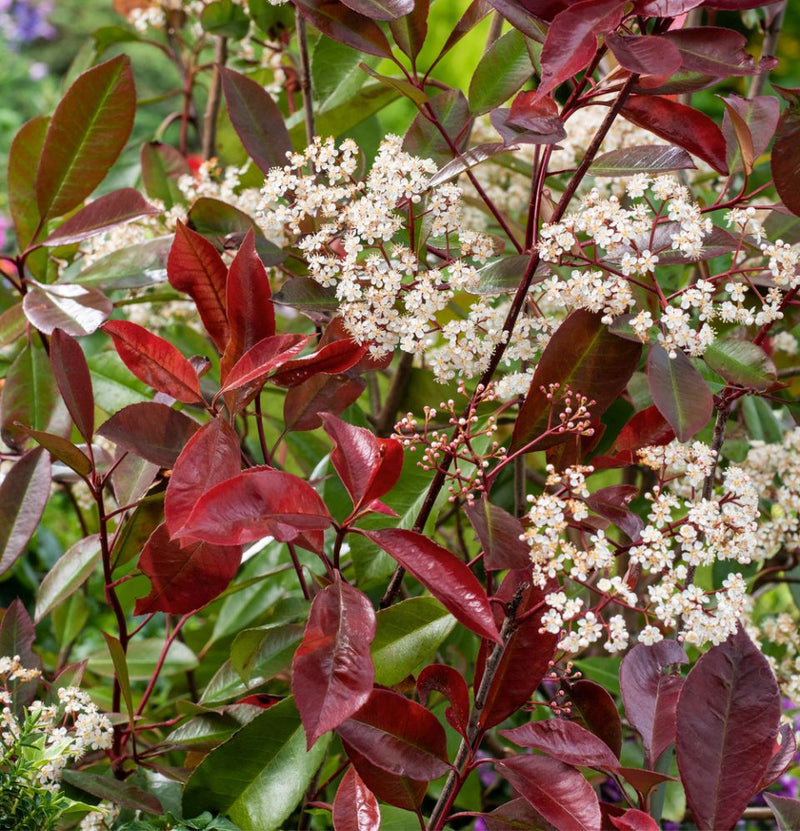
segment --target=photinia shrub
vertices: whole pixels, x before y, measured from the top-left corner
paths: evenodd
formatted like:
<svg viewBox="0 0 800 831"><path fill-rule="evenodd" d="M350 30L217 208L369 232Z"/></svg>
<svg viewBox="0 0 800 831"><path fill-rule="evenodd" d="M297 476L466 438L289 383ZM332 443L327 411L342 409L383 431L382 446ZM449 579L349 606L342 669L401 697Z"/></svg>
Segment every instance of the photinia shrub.
<svg viewBox="0 0 800 831"><path fill-rule="evenodd" d="M741 0L497 0L431 5L425 0L115 1L119 24L101 27L54 111L25 123L10 145L7 201L15 239L1 260L0 700L0 814L17 828L148 829L560 829L732 829L744 821L799 827L793 714L800 701L800 411L797 406L800 266L800 90L785 86L778 42L788 3ZM157 97L136 91L148 55L165 67ZM142 131L140 109L165 107L158 131Z"/></svg>

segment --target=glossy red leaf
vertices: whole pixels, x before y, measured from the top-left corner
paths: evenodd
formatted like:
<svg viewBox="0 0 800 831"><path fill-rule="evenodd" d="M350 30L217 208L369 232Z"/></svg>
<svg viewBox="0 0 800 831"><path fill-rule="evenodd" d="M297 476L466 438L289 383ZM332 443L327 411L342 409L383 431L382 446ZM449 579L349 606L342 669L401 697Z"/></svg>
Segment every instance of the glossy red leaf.
<svg viewBox="0 0 800 831"><path fill-rule="evenodd" d="M367 702L372 691L375 672L370 653L370 647L376 631L376 616L371 602L361 591L342 581L337 571L333 583L317 594L312 603L303 638L293 658L291 687L306 734L309 750L319 737L352 716Z"/></svg>
<svg viewBox="0 0 800 831"><path fill-rule="evenodd" d="M684 680L680 675L663 673L669 665L688 663L688 659L684 650L675 640L664 640L649 646L636 644L622 661L619 672L621 692L628 720L641 735L650 761L653 765L664 751L675 739L675 715L678 697Z"/></svg>
<svg viewBox="0 0 800 831"><path fill-rule="evenodd" d="M512 757L496 763L497 769L524 798L549 822L557 827L574 831L597 831L601 826L601 814L598 799L591 785L575 768L550 757L533 755Z"/></svg>
<svg viewBox="0 0 800 831"><path fill-rule="evenodd" d="M366 386L366 382L361 378L348 378L347 376L319 374L308 379L298 386L289 389L284 400L284 423L287 431L302 431L315 429L322 424L321 413L327 412L335 415L343 411L358 399Z"/></svg>
<svg viewBox="0 0 800 831"><path fill-rule="evenodd" d="M707 383L683 351L679 349L675 358L671 358L665 349L655 342L650 348L647 363L647 372L649 389L655 405L674 430L678 439L683 442L687 441L707 424L713 412L713 397Z"/></svg>
<svg viewBox="0 0 800 831"><path fill-rule="evenodd" d="M356 343L352 338L348 337L330 342L320 346L316 351L310 354L293 360L271 379L277 385L287 387L295 387L312 377L320 373L335 374L343 372L355 366L367 353L369 347Z"/></svg>
<svg viewBox="0 0 800 831"><path fill-rule="evenodd" d="M349 759L368 788L382 801L405 810L414 811L421 806L427 792L428 784L427 780L416 780L390 773L375 765L342 738L342 744Z"/></svg>
<svg viewBox="0 0 800 831"><path fill-rule="evenodd" d="M351 766L343 776L336 793L333 805L332 820L335 831L379 831L381 824L381 814L378 802L374 795L361 778L355 768Z"/></svg>
<svg viewBox="0 0 800 831"><path fill-rule="evenodd" d="M183 403L203 403L197 372L189 361L172 344L139 325L128 321L114 320L106 323L102 328L113 340L116 350L123 362L134 375L157 391L162 392Z"/></svg>
<svg viewBox="0 0 800 831"><path fill-rule="evenodd" d="M561 384L561 391L567 384L573 394L581 394L596 402L590 407L591 417L598 418L624 389L638 365L641 353L641 344L626 340L611 333L601 321L601 315L581 309L572 312L554 333L544 351L536 368L530 388L515 424L511 447L512 452L526 446L548 431L548 425L553 405L541 388L556 383ZM536 442L530 449L542 449L565 441L571 434L556 433Z"/></svg>
<svg viewBox="0 0 800 831"><path fill-rule="evenodd" d="M797 742L793 725L783 723L780 727L778 733L780 744L776 742L773 754L766 771L758 788L760 792L780 778L788 769L794 760L797 749Z"/></svg>
<svg viewBox="0 0 800 831"><path fill-rule="evenodd" d="M466 504L463 509L483 549L484 555L484 568L492 570L523 569L531 563L531 553L530 546L520 538L524 530L519 520L498 506L493 504L485 497Z"/></svg>
<svg viewBox="0 0 800 831"><path fill-rule="evenodd" d="M422 534L404 529L386 529L364 532L366 536L385 551L409 572L465 626L480 636L499 643L500 637L486 593L477 578L464 563L451 553Z"/></svg>
<svg viewBox="0 0 800 831"><path fill-rule="evenodd" d="M443 727L432 713L424 707L391 690L375 689L366 703L350 718L338 726L337 731L344 741L376 766L390 773L420 781L436 779L448 773L451 768L447 760L446 735Z"/></svg>
<svg viewBox="0 0 800 831"><path fill-rule="evenodd" d="M238 437L228 422L220 418L216 418L203 425L188 441L175 462L165 494L164 509L166 525L173 536L182 528L200 497L214 486L237 475L241 468L241 454Z"/></svg>
<svg viewBox="0 0 800 831"><path fill-rule="evenodd" d="M201 608L223 592L235 575L241 561L242 546L215 545L200 541L194 541L183 547L176 541L171 540L166 524L161 524L150 536L141 553L138 563L139 568L150 580L151 586L150 593L145 597L137 599L134 614L138 615L159 612L183 615Z"/></svg>
<svg viewBox="0 0 800 831"><path fill-rule="evenodd" d="M620 718L616 703L611 695L600 685L585 678L567 686L568 699L571 703L569 719L578 723L603 740L618 758L621 752L622 740L622 730Z"/></svg>
<svg viewBox="0 0 800 831"><path fill-rule="evenodd" d="M409 12L396 20L390 21L389 26L396 44L408 57L414 60L424 46L428 28L429 0L413 0Z"/></svg>
<svg viewBox="0 0 800 831"><path fill-rule="evenodd" d="M42 284L28 277L29 288L23 299L23 308L26 318L40 331L48 335L58 328L77 338L93 333L113 312L113 302L97 289L73 283Z"/></svg>
<svg viewBox="0 0 800 831"><path fill-rule="evenodd" d="M258 342L244 353L227 374L225 383L220 392L224 393L252 386L253 390L240 397L239 403L251 393L262 386L264 381L269 374L287 363L303 349L309 341L309 337L296 334L272 335Z"/></svg>
<svg viewBox="0 0 800 831"><path fill-rule="evenodd" d="M261 340L275 335L275 320L274 309L271 299L271 288L266 270L256 252L254 233L252 229L247 234L230 267L227 282L226 305L230 336L222 361L222 381L226 381L227 373L245 352Z"/></svg>
<svg viewBox="0 0 800 831"><path fill-rule="evenodd" d="M258 167L265 173L272 167L280 167L287 163L287 154L292 152L292 144L280 110L269 93L256 81L227 67L221 69L222 87L231 122L245 149Z"/></svg>
<svg viewBox="0 0 800 831"><path fill-rule="evenodd" d="M322 413L323 427L335 444L331 457L331 461L352 499L355 511L366 507L389 492L397 482L402 471L404 458L401 443L395 439L380 439L368 430L348 423L328 413Z"/></svg>
<svg viewBox="0 0 800 831"><path fill-rule="evenodd" d="M113 442L119 447L140 456L144 459L163 468L172 468L184 447L200 426L186 415L163 404L155 402L141 402L126 407L114 414L98 428L97 433Z"/></svg>
<svg viewBox="0 0 800 831"><path fill-rule="evenodd" d="M24 551L39 523L50 495L50 460L48 454L41 448L35 448L24 455L13 464L0 485L0 574L5 573L16 561Z"/></svg>
<svg viewBox="0 0 800 831"><path fill-rule="evenodd" d="M781 90L781 94L789 101L789 106L783 113L778 122L771 158L771 171L776 189L784 205L794 214L800 216L800 134L800 89L796 90Z"/></svg>
<svg viewBox="0 0 800 831"><path fill-rule="evenodd" d="M55 329L51 337L49 358L58 389L75 425L87 444L91 443L94 431L94 402L91 378L87 362L82 349L75 339L60 329Z"/></svg>
<svg viewBox="0 0 800 831"><path fill-rule="evenodd" d="M229 338L229 333L226 309L226 286L228 270L215 246L201 235L190 229L179 220L167 262L167 273L170 284L178 291L188 294L195 303L204 326L220 352L224 351Z"/></svg>
<svg viewBox="0 0 800 831"><path fill-rule="evenodd" d="M582 0L557 13L547 32L541 54L541 80L536 92L537 99L542 98L561 83L584 69L593 58L597 48L597 35L615 30L622 18L624 3L619 0Z"/></svg>
<svg viewBox="0 0 800 831"><path fill-rule="evenodd" d="M661 446L667 444L675 438L675 432L654 404L635 414L619 433L608 456L596 457L591 464L598 467L626 466L637 462L637 450L650 445Z"/></svg>
<svg viewBox="0 0 800 831"><path fill-rule="evenodd" d="M63 215L81 203L100 183L126 144L132 128L136 106L136 93L129 57L120 55L89 69L76 79L58 105L51 119L45 138L36 178L36 198L40 215L45 218Z"/></svg>
<svg viewBox="0 0 800 831"><path fill-rule="evenodd" d="M331 518L326 507L317 493L307 482L292 474L267 468L252 468L214 486L199 499L177 536L202 539L217 544L244 544L272 536L280 542L292 542L305 532L325 529L331 524Z"/></svg>
<svg viewBox="0 0 800 831"><path fill-rule="evenodd" d="M490 121L507 145L524 143L539 144L553 144L566 137L566 130L560 116L557 103L551 98L536 99L536 91L527 90L519 93L513 101L509 109L493 109L490 114Z"/></svg>
<svg viewBox="0 0 800 831"><path fill-rule="evenodd" d="M620 831L660 831L660 826L650 815L642 811L635 809L629 809L618 817L610 816L609 820L613 826Z"/></svg>
<svg viewBox="0 0 800 831"><path fill-rule="evenodd" d="M614 771L619 767L618 759L604 741L575 722L558 718L552 718L540 721L528 723L520 727L498 731L501 735L519 746L543 751L552 757L570 765L591 767Z"/></svg>
<svg viewBox="0 0 800 831"><path fill-rule="evenodd" d="M126 223L144 216L159 215L161 210L147 202L135 188L123 188L100 197L90 203L73 215L52 232L42 243L47 246L57 246L76 243L115 226Z"/></svg>
<svg viewBox="0 0 800 831"><path fill-rule="evenodd" d="M447 698L451 705L445 709L445 716L448 722L457 732L466 737L470 714L469 692L465 680L459 671L453 667L441 664L433 664L424 668L418 675L416 685L418 695L422 703L427 706L429 696L432 691L439 692Z"/></svg>
<svg viewBox="0 0 800 831"><path fill-rule="evenodd" d="M356 12L337 0L297 0L297 7L302 15L317 29L324 34L361 52L387 58L391 56L391 47L383 32L374 21Z"/></svg>
<svg viewBox="0 0 800 831"><path fill-rule="evenodd" d="M633 73L644 76L649 75L664 77L670 76L680 68L683 59L676 46L660 36L621 36L614 33L606 34L605 42L621 66Z"/></svg>
<svg viewBox="0 0 800 831"><path fill-rule="evenodd" d="M638 515L627 508L628 504L639 494L639 488L631 485L615 485L600 489L586 498L586 503L592 511L617 525L631 540L636 540L644 527L644 522Z"/></svg>
<svg viewBox="0 0 800 831"><path fill-rule="evenodd" d="M724 175L728 173L725 139L720 129L712 119L695 109L662 96L634 96L627 99L622 109L622 115L636 125L657 135L671 143L682 147L690 153L705 161L715 170Z"/></svg>
<svg viewBox="0 0 800 831"><path fill-rule="evenodd" d="M771 761L773 743L778 732L780 717L780 698L777 683L767 660L739 625L736 633L701 656L686 678L677 704L677 762L688 803L699 829L733 828L756 791Z"/></svg>
<svg viewBox="0 0 800 831"><path fill-rule="evenodd" d="M739 32L729 28L706 26L673 29L663 34L663 38L677 49L681 56L683 69L700 73L706 75L724 77L752 75L762 71L767 71L777 65L777 59L763 59L756 68L753 57L746 51L747 39Z"/></svg>

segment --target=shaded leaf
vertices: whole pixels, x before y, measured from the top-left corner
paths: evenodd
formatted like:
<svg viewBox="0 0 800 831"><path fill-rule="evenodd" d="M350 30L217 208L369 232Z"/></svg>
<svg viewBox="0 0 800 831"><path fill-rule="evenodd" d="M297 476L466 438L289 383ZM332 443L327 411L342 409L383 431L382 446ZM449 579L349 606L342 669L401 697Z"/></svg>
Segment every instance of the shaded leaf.
<svg viewBox="0 0 800 831"><path fill-rule="evenodd" d="M775 794L765 793L763 796L773 813L778 825L779 831L792 831L800 826L800 800L792 798L784 797Z"/></svg>
<svg viewBox="0 0 800 831"><path fill-rule="evenodd" d="M18 247L24 251L34 240L34 235L39 227L41 217L37 206L35 184L36 174L49 122L49 117L37 116L24 124L14 137L9 150L7 180L9 212L13 221Z"/></svg>
<svg viewBox="0 0 800 831"><path fill-rule="evenodd" d="M449 724L466 739L470 713L469 693L465 680L459 671L453 667L442 664L433 664L424 668L417 678L416 687L418 696L423 704L427 705L431 691L437 691L448 699L450 706L445 711L445 716Z"/></svg>
<svg viewBox="0 0 800 831"><path fill-rule="evenodd" d="M313 26L326 35L361 52L382 57L391 57L391 47L381 29L371 19L353 11L344 4L333 0L297 0L297 7L301 13Z"/></svg>
<svg viewBox="0 0 800 831"><path fill-rule="evenodd" d="M406 777L393 774L375 765L346 741L342 739L342 744L347 756L367 787L382 801L405 810L413 811L421 806L427 792L428 782L424 780L416 780Z"/></svg>
<svg viewBox="0 0 800 831"><path fill-rule="evenodd" d="M466 148L471 120L468 102L460 90L449 89L430 99L427 105L432 109L439 123L460 152ZM419 113L413 120L404 137L403 148L408 152L423 158L429 158L442 166L453 158L453 151L441 133L429 119Z"/></svg>
<svg viewBox="0 0 800 831"><path fill-rule="evenodd" d="M60 557L52 569L45 574L38 588L34 617L34 621L38 623L57 606L79 589L92 573L100 561L101 550L98 535L94 534L76 542Z"/></svg>
<svg viewBox="0 0 800 831"><path fill-rule="evenodd" d="M50 347L50 364L60 393L76 427L87 443L91 443L94 431L94 400L90 373L82 348L72 337L59 328L52 332Z"/></svg>
<svg viewBox="0 0 800 831"><path fill-rule="evenodd" d="M582 679L567 686L568 697L571 702L570 719L580 724L602 739L619 759L621 751L622 741L622 727L616 703L610 693L601 685L586 679Z"/></svg>
<svg viewBox="0 0 800 831"><path fill-rule="evenodd" d="M398 19L412 12L414 8L414 0L347 0L343 0L347 6L362 15L373 20L389 21Z"/></svg>
<svg viewBox="0 0 800 831"><path fill-rule="evenodd" d="M660 36L678 49L682 59L682 67L687 70L719 77L746 76L770 69L776 65L777 61L771 58L763 59L756 68L753 57L746 51L747 40L744 35L730 28L707 26L672 29Z"/></svg>
<svg viewBox="0 0 800 831"><path fill-rule="evenodd" d="M68 440L59 435L31 429L21 425L21 429L38 444L43 447L58 461L62 462L81 476L86 477L90 473L92 465L86 454Z"/></svg>
<svg viewBox="0 0 800 831"><path fill-rule="evenodd" d="M64 770L61 778L73 787L99 798L131 810L160 815L164 810L157 797L130 782L121 781L111 776L102 776L88 771L70 770Z"/></svg>
<svg viewBox="0 0 800 831"><path fill-rule="evenodd" d="M116 250L99 259L78 274L75 281L80 284L105 290L147 287L167 280L166 265L171 238L166 236L151 239L143 243Z"/></svg>
<svg viewBox="0 0 800 831"><path fill-rule="evenodd" d="M630 485L614 485L597 490L586 499L586 503L592 511L614 523L632 540L637 540L644 527L644 522L638 515L627 508L629 502L637 496L640 488Z"/></svg>
<svg viewBox="0 0 800 831"><path fill-rule="evenodd" d="M619 831L660 831L660 826L650 815L642 811L635 809L628 809L620 817L610 816L609 819L614 828L619 829Z"/></svg>
<svg viewBox="0 0 800 831"><path fill-rule="evenodd" d="M789 105L780 118L778 122L771 158L771 170L776 190L785 206L794 214L800 217L800 90L779 90L789 101Z"/></svg>
<svg viewBox="0 0 800 831"><path fill-rule="evenodd" d="M695 169L695 164L684 149L670 145L643 145L623 148L600 155L593 161L589 169L590 174L600 177L605 176L618 177L646 173L652 173L670 170Z"/></svg>
<svg viewBox="0 0 800 831"><path fill-rule="evenodd" d="M150 198L157 199L164 203L165 210L169 210L177 202L182 201L183 197L176 183L179 177L185 175L191 175L191 169L183 155L170 145L155 141L143 143L140 153L140 161L142 176L142 181L145 191Z"/></svg>
<svg viewBox="0 0 800 831"><path fill-rule="evenodd" d="M28 277L28 282L32 287L23 297L23 309L27 318L33 326L45 334L50 334L57 328L76 338L93 333L108 319L113 311L113 302L97 289L75 284L42 284Z"/></svg>
<svg viewBox="0 0 800 831"><path fill-rule="evenodd" d="M334 798L332 819L335 831L379 831L381 824L381 814L378 802L373 794L366 786L354 767L350 767L342 778Z"/></svg>
<svg viewBox="0 0 800 831"><path fill-rule="evenodd" d="M521 537L524 531L521 521L493 503L484 495L482 499L466 504L464 510L484 552L484 567L489 570L522 569L530 565L530 547Z"/></svg>
<svg viewBox="0 0 800 831"><path fill-rule="evenodd" d="M306 277L294 277L288 279L273 296L273 303L298 309L316 323L327 321L336 313L339 304L334 289L330 287L326 288L322 286L313 279Z"/></svg>
<svg viewBox="0 0 800 831"><path fill-rule="evenodd" d="M594 767L614 771L619 767L618 759L604 741L575 722L557 718L551 718L536 722L531 722L520 727L498 731L501 735L519 746L543 751L552 757L570 765Z"/></svg>
<svg viewBox="0 0 800 831"><path fill-rule="evenodd" d="M793 726L784 723L779 727L778 738L781 744L776 743L776 747L758 789L760 791L779 779L788 769L794 760L797 749L797 742Z"/></svg>
<svg viewBox="0 0 800 831"><path fill-rule="evenodd" d="M606 35L605 42L621 66L633 73L645 76L649 75L669 77L680 68L683 58L676 46L661 36L622 36L611 32Z"/></svg>
<svg viewBox="0 0 800 831"><path fill-rule="evenodd" d="M328 412L334 415L339 414L358 399L366 386L366 382L360 378L349 378L343 375L329 375L320 373L291 388L287 393L284 400L284 424L287 431L302 431L315 429L323 424L320 413Z"/></svg>

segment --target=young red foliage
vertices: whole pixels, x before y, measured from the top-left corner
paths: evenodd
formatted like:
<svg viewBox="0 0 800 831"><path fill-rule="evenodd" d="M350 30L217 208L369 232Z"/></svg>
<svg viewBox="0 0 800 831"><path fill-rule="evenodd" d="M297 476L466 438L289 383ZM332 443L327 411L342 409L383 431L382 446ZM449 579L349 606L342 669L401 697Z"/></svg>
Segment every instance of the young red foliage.
<svg viewBox="0 0 800 831"><path fill-rule="evenodd" d="M466 739L470 713L469 693L465 680L459 671L453 667L442 664L433 664L426 667L419 673L416 683L417 693L422 703L426 706L431 692L435 691L440 693L450 701L451 706L447 707L445 711L445 716L449 724Z"/></svg>
<svg viewBox="0 0 800 831"><path fill-rule="evenodd" d="M355 768L351 766L344 774L337 790L333 805L332 819L335 831L379 831L381 824L381 814L378 802L374 795L361 778Z"/></svg>

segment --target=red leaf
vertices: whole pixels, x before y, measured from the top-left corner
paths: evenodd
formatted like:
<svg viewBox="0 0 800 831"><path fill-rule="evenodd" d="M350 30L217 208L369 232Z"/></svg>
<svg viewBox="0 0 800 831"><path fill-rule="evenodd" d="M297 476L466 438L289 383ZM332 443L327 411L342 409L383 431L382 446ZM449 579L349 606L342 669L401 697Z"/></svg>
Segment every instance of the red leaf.
<svg viewBox="0 0 800 831"><path fill-rule="evenodd" d="M343 776L336 793L334 801L332 818L335 831L379 831L381 818L380 808L377 799L365 784L354 767L350 767Z"/></svg>
<svg viewBox="0 0 800 831"><path fill-rule="evenodd" d="M682 147L692 154L705 161L715 170L724 175L728 173L725 139L719 127L706 115L693 108L676 102L662 96L630 96L622 107L622 115L636 125L657 135L671 143Z"/></svg>
<svg viewBox="0 0 800 831"><path fill-rule="evenodd" d="M22 666L32 669L41 669L42 661L39 655L32 650L36 634L34 624L20 599L16 597L5 609L0 622L0 656L19 656ZM19 683L12 689L12 707L25 706L35 698L40 684L39 677L28 681Z"/></svg>
<svg viewBox="0 0 800 831"><path fill-rule="evenodd" d="M611 333L601 321L601 315L580 309L571 313L551 337L536 368L530 388L515 424L511 450L518 450L547 432L551 409L559 406L548 399L541 389L555 383L560 384L562 392L566 383L574 394L581 394L596 402L589 408L593 418L598 418L624 389L639 363L641 344L626 340ZM570 434L552 434L529 449L542 449L566 441Z"/></svg>
<svg viewBox="0 0 800 831"><path fill-rule="evenodd" d="M367 346L358 344L350 337L336 340L321 346L315 352L292 361L271 380L277 385L287 387L295 387L318 373L337 374L353 367L366 355L368 350Z"/></svg>
<svg viewBox="0 0 800 831"><path fill-rule="evenodd" d="M375 20L389 21L396 20L413 11L414 7L414 0L346 0L345 5L368 18Z"/></svg>
<svg viewBox="0 0 800 831"><path fill-rule="evenodd" d="M797 743L793 727L788 724L782 724L779 729L778 736L781 740L780 744L776 744L773 755L762 780L757 791L762 791L785 773L794 760L797 749Z"/></svg>
<svg viewBox="0 0 800 831"><path fill-rule="evenodd" d="M775 794L765 793L764 798L778 822L778 828L782 831L791 831L796 828L800 827L800 800L792 798L779 796Z"/></svg>
<svg viewBox="0 0 800 831"><path fill-rule="evenodd" d="M281 167L287 164L287 154L292 152L292 144L280 110L270 94L257 81L226 67L222 67L221 74L223 91L230 120L246 151L263 173L267 173L271 167Z"/></svg>
<svg viewBox="0 0 800 831"><path fill-rule="evenodd" d="M0 485L0 574L5 573L16 561L24 551L39 523L50 495L50 458L42 448L35 448L24 455L11 467Z"/></svg>
<svg viewBox="0 0 800 831"><path fill-rule="evenodd" d="M590 680L582 679L566 687L571 705L569 718L580 724L603 740L619 759L621 751L622 739L621 722L615 701L611 695L600 685Z"/></svg>
<svg viewBox="0 0 800 831"><path fill-rule="evenodd" d="M241 561L242 551L241 546L214 545L196 540L183 547L176 541L171 541L166 524L160 524L149 538L143 549L138 562L139 569L151 580L151 592L145 597L137 599L134 614L139 615L160 612L183 615L201 608L223 592L235 575Z"/></svg>
<svg viewBox="0 0 800 831"><path fill-rule="evenodd" d="M328 413L322 413L321 416L325 430L334 442L335 447L331 455L331 461L352 499L355 512L370 505L373 501L379 499L393 488L400 476L404 460L402 446L398 440L378 438L367 429L351 425Z"/></svg>
<svg viewBox="0 0 800 831"><path fill-rule="evenodd" d="M161 210L147 202L135 188L123 188L100 197L87 205L64 222L42 242L47 246L57 246L75 243L115 226L126 223L143 216L160 214Z"/></svg>
<svg viewBox="0 0 800 831"><path fill-rule="evenodd" d="M635 414L619 433L610 452L610 456L596 457L591 463L597 467L626 466L637 462L636 451L644 447L653 445L662 446L667 444L675 438L675 432L662 415L656 406L653 405Z"/></svg>
<svg viewBox="0 0 800 831"><path fill-rule="evenodd" d="M50 345L50 362L58 388L76 427L87 443L91 444L94 431L94 402L91 378L87 362L81 347L73 338L61 330L56 328L52 334Z"/></svg>
<svg viewBox="0 0 800 831"><path fill-rule="evenodd" d="M197 373L190 362L170 343L137 324L127 321L116 320L108 322L101 328L111 336L118 354L127 367L135 376L156 390L162 392L183 403L203 403Z"/></svg>
<svg viewBox="0 0 800 831"><path fill-rule="evenodd" d="M654 17L675 17L681 15L690 10L703 4L703 0L636 0L635 5L637 13Z"/></svg>
<svg viewBox="0 0 800 831"><path fill-rule="evenodd" d="M487 831L553 831L554 827L544 819L540 813L534 809L528 801L523 798L519 797L503 804L489 813L480 815L486 824Z"/></svg>
<svg viewBox="0 0 800 831"><path fill-rule="evenodd" d="M601 826L601 813L597 797L592 787L578 771L560 761L544 756L515 756L496 763L497 768L516 790L549 822L557 827L574 831L597 831Z"/></svg>
<svg viewBox="0 0 800 831"><path fill-rule="evenodd" d="M737 131L733 124L731 111L737 114L749 136L753 158L757 158L764 152L775 135L780 115L780 105L776 97L770 96L758 96L753 99L745 99L735 95L728 95L723 100L726 106L726 111L723 118L722 129L728 148L727 162L731 169L736 168L736 161L741 158L736 135Z"/></svg>
<svg viewBox="0 0 800 831"><path fill-rule="evenodd" d="M620 36L613 33L606 34L605 42L621 65L630 72L644 76L649 75L661 77L669 77L681 67L683 59L677 47L660 36Z"/></svg>
<svg viewBox="0 0 800 831"><path fill-rule="evenodd" d="M669 30L661 36L677 48L682 58L682 69L710 76L724 77L753 75L770 69L777 64L777 59L764 58L756 68L752 55L746 52L747 39L734 29L706 26Z"/></svg>
<svg viewBox="0 0 800 831"><path fill-rule="evenodd" d="M435 543L423 534L403 529L385 529L363 532L366 536L383 549L430 591L458 620L478 635L499 643L501 640L486 593L478 580L468 567L450 552Z"/></svg>
<svg viewBox="0 0 800 831"><path fill-rule="evenodd" d="M701 656L686 678L677 704L677 762L689 806L700 829L732 828L757 790L771 760L774 740L778 732L780 716L780 697L777 684L767 661L740 625L736 633Z"/></svg>
<svg viewBox="0 0 800 831"><path fill-rule="evenodd" d="M360 378L349 378L345 376L320 374L310 378L298 386L290 389L284 400L284 423L287 431L303 431L317 428L323 423L320 413L327 412L335 415L340 413L357 400L367 384Z"/></svg>
<svg viewBox="0 0 800 831"><path fill-rule="evenodd" d="M520 727L498 731L501 735L522 747L531 748L543 751L552 757L570 765L594 767L614 771L619 768L619 760L603 740L574 722L558 718L551 718L541 721L528 723Z"/></svg>
<svg viewBox="0 0 800 831"><path fill-rule="evenodd" d="M524 530L519 519L492 503L485 497L468 504L463 507L470 523L483 549L484 555L484 567L489 570L522 569L530 565L530 546L520 538Z"/></svg>
<svg viewBox="0 0 800 831"><path fill-rule="evenodd" d="M776 189L784 205L794 214L800 216L800 145L800 90L786 90L781 93L790 101L789 106L780 117L777 127L771 158L771 170Z"/></svg>
<svg viewBox="0 0 800 831"><path fill-rule="evenodd" d="M639 516L628 509L629 502L639 494L639 488L631 485L615 485L599 489L586 499L586 503L592 511L617 525L631 540L636 540L644 527L644 522Z"/></svg>
<svg viewBox="0 0 800 831"><path fill-rule="evenodd" d="M428 699L431 691L437 691L446 697L452 705L446 709L445 714L449 724L465 738L470 714L470 708L468 688L464 679L460 672L454 668L443 664L434 664L426 667L418 674L416 685L418 695L423 704L427 706Z"/></svg>
<svg viewBox="0 0 800 831"><path fill-rule="evenodd" d="M271 536L281 542L292 542L305 532L325 529L330 525L331 519L327 509L318 494L307 482L289 473L265 468L252 468L214 486L199 499L186 522L176 536L201 539L218 544L243 544Z"/></svg>
<svg viewBox="0 0 800 831"><path fill-rule="evenodd" d="M353 11L344 4L333 0L297 0L297 7L300 12L314 27L324 34L361 52L387 58L391 57L391 48L383 32L375 22Z"/></svg>
<svg viewBox="0 0 800 831"><path fill-rule="evenodd" d="M665 675L663 671L668 665L688 663L688 659L684 650L676 641L665 640L649 646L636 644L621 662L619 673L620 685L627 718L641 735L651 764L655 764L661 754L675 739L675 709L684 679L678 675Z"/></svg>
<svg viewBox="0 0 800 831"><path fill-rule="evenodd" d="M348 757L361 778L369 789L381 800L389 804L405 810L413 811L421 806L427 792L428 782L424 780L416 780L390 773L375 765L342 738L342 744Z"/></svg>
<svg viewBox="0 0 800 831"><path fill-rule="evenodd" d="M162 468L172 468L182 450L200 426L184 414L160 403L154 402L141 402L124 408L116 413L98 428L97 433L123 448Z"/></svg>
<svg viewBox="0 0 800 831"><path fill-rule="evenodd" d="M635 809L629 809L618 817L611 816L609 819L613 826L621 831L659 831L660 827L656 821L648 814L642 811Z"/></svg>
<svg viewBox="0 0 800 831"><path fill-rule="evenodd" d="M679 781L674 777L656 771L639 768L634 768L620 767L617 772L639 793L646 798L651 790L662 783L669 781Z"/></svg>
<svg viewBox="0 0 800 831"><path fill-rule="evenodd" d="M196 306L204 326L219 350L224 352L229 336L226 308L226 285L228 270L214 245L201 235L190 229L179 220L167 263L167 273L170 284L177 290L190 295Z"/></svg>
<svg viewBox="0 0 800 831"><path fill-rule="evenodd" d="M597 35L616 29L622 18L624 3L619 0L582 0L559 12L553 20L547 33L541 53L541 81L536 92L537 100L542 98L561 83L575 75L587 66L594 56L597 48Z"/></svg>
<svg viewBox="0 0 800 831"><path fill-rule="evenodd" d="M670 358L666 350L657 343L653 343L648 354L647 367L648 384L653 401L660 412L675 431L678 440L686 442L707 424L712 415L714 404L712 395L705 380L682 350L677 350L676 358Z"/></svg>
<svg viewBox="0 0 800 831"><path fill-rule="evenodd" d="M337 727L367 702L372 691L375 674L369 648L376 632L376 617L370 600L361 592L343 581L336 571L334 582L316 595L312 603L303 639L294 656L291 687L306 734L309 749L321 735Z"/></svg>
<svg viewBox="0 0 800 831"><path fill-rule="evenodd" d="M247 233L237 254L232 263L228 274L226 304L229 327L229 339L222 361L222 378L224 382L230 369L242 355L259 341L275 334L275 318L270 285L266 270L256 252L254 231L250 229Z"/></svg>
<svg viewBox="0 0 800 831"><path fill-rule="evenodd" d="M165 494L164 509L166 524L172 537L182 528L200 497L214 486L237 475L241 468L239 441L232 427L224 419L216 418L202 426L191 438L181 451L175 463Z"/></svg>
<svg viewBox="0 0 800 831"><path fill-rule="evenodd" d="M367 702L350 718L338 726L337 731L344 741L373 764L390 773L409 778L428 781L445 775L451 768L447 760L446 735L444 729L434 715L424 707L391 690L375 689Z"/></svg>

